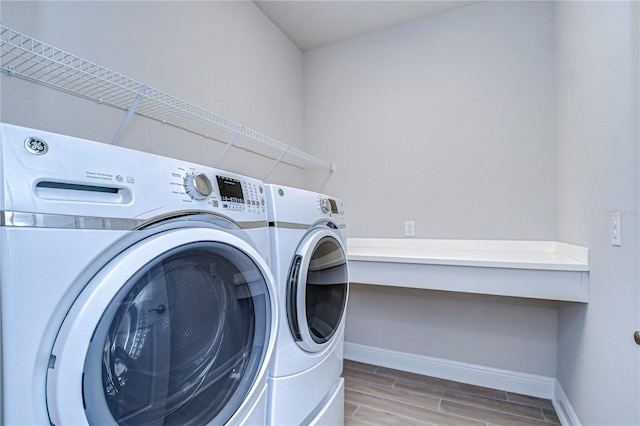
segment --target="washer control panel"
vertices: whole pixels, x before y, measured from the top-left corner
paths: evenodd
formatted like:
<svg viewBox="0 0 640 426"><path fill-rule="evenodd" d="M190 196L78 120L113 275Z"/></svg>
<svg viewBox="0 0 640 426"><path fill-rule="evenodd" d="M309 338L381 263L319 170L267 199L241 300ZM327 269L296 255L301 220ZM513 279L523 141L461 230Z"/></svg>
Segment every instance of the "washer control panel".
<svg viewBox="0 0 640 426"><path fill-rule="evenodd" d="M204 173L194 172L187 172L183 179L186 192L191 198L197 200L201 200L206 198L212 194L213 190L212 184L210 180Z"/></svg>
<svg viewBox="0 0 640 426"><path fill-rule="evenodd" d="M254 181L242 180L227 176L217 175L216 178L219 190L222 207L225 209L241 211L264 211L265 205L264 189L262 184Z"/></svg>
<svg viewBox="0 0 640 426"><path fill-rule="evenodd" d="M179 167L171 173L172 178L170 182L172 195L181 199L183 203L199 203L204 204L201 208L211 208L229 212L242 212L263 214L266 210L266 205L263 183L258 180L228 172L203 167L199 170L190 165L185 167Z"/></svg>
<svg viewBox="0 0 640 426"><path fill-rule="evenodd" d="M317 204L319 211L323 214L331 215L335 215L344 214L341 201L331 198L326 197L322 195L317 195Z"/></svg>

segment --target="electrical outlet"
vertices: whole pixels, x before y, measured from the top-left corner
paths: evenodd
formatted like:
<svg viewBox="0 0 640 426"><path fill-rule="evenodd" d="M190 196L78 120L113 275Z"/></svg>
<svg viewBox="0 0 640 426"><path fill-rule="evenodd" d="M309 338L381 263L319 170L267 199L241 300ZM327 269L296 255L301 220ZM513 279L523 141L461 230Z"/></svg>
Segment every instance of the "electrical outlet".
<svg viewBox="0 0 640 426"><path fill-rule="evenodd" d="M612 212L611 215L611 244L614 246L621 246L621 217L620 212Z"/></svg>
<svg viewBox="0 0 640 426"><path fill-rule="evenodd" d="M405 220L405 233L404 231L405 236L409 236L411 237L415 236L415 221L413 220Z"/></svg>

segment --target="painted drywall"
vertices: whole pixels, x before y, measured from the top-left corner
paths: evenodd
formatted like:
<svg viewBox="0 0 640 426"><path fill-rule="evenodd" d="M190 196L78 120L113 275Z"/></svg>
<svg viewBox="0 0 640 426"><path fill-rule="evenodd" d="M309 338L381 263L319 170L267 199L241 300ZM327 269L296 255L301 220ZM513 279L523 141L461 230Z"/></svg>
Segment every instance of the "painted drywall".
<svg viewBox="0 0 640 426"><path fill-rule="evenodd" d="M551 377L556 376L557 307L555 302L503 297L486 296L357 284L351 284L344 341L378 348L484 366Z"/></svg>
<svg viewBox="0 0 640 426"><path fill-rule="evenodd" d="M305 129L307 149L321 156L339 157L338 170L330 180L313 182L324 190L343 197L350 237L402 237L404 219L416 220L416 238L523 239L555 239L556 194L554 5L546 2L484 2L305 53ZM527 373L555 377L557 349L557 312L554 304L511 299L360 285L353 285L349 301L345 339L349 342Z"/></svg>
<svg viewBox="0 0 640 426"><path fill-rule="evenodd" d="M634 343L633 332L640 329L640 311L638 243L639 227L639 113L639 21L638 4L630 2L559 2L557 6L558 124L558 239L568 242L588 246L590 250L590 292L588 305L568 305L560 308L558 318L558 379L581 423L585 425L640 425L640 347ZM622 248L611 246L611 215L612 211L621 211Z"/></svg>
<svg viewBox="0 0 640 426"><path fill-rule="evenodd" d="M555 84L553 4L546 2L484 2L305 53L305 136L307 150L322 157L340 159L335 176L328 180L310 178L310 185L343 198L348 216L348 235L354 237L403 237L405 219L415 220L416 238L501 239L553 239L555 235Z"/></svg>
<svg viewBox="0 0 640 426"><path fill-rule="evenodd" d="M220 115L293 146L301 147L303 134L302 53L251 1L230 2L170 1L166 2L56 1L28 2L1 1L2 24ZM2 74L2 121L110 143L124 118L124 112ZM120 140L120 145L209 165L213 164L224 145L135 116ZM260 178L273 162L232 149L218 166ZM270 181L292 185L300 183L301 170L279 165L270 177Z"/></svg>

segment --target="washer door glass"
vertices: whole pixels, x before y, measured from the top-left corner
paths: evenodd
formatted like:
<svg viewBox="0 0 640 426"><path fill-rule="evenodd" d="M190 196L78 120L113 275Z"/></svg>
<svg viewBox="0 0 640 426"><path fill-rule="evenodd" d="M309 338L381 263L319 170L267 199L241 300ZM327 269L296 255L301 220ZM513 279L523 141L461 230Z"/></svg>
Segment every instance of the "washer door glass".
<svg viewBox="0 0 640 426"><path fill-rule="evenodd" d="M315 352L322 350L329 342L340 326L346 308L348 289L348 281L347 260L345 250L330 230L317 232L306 239L296 253L291 269L289 283L287 307L290 328L294 338L302 348L308 351Z"/></svg>
<svg viewBox="0 0 640 426"><path fill-rule="evenodd" d="M266 303L254 300L250 286L267 286L259 270L244 253L227 245L216 243L194 243L167 252L144 267L125 285L98 324L94 345L86 359L84 388L89 423L99 423L105 418L98 415L92 419L92 413L100 414L105 403L117 424L199 424L206 424L224 411L233 414L249 390L261 362L251 355L266 345L264 332L256 333L255 303Z"/></svg>

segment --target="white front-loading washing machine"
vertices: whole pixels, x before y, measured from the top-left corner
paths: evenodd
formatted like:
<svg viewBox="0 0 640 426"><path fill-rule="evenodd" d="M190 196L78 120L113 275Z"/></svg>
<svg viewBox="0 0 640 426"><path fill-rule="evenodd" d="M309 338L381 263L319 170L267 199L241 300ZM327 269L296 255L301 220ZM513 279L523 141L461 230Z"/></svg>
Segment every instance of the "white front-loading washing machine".
<svg viewBox="0 0 640 426"><path fill-rule="evenodd" d="M50 424L61 425L101 424L141 425L265 424L266 420L267 372L275 342L277 315L274 281L269 268L269 240L263 183L254 179L182 161L37 130L2 124L0 130L1 219L0 224L0 259L2 424L19 425Z"/></svg>
<svg viewBox="0 0 640 426"><path fill-rule="evenodd" d="M276 283L278 301L281 311L276 347L269 377L269 396L268 423L279 426L308 424L337 425L344 422L344 381L342 377L345 316L349 287L346 248L346 224L341 200L315 192L275 185L266 185L267 200L272 251L271 265Z"/></svg>

